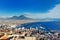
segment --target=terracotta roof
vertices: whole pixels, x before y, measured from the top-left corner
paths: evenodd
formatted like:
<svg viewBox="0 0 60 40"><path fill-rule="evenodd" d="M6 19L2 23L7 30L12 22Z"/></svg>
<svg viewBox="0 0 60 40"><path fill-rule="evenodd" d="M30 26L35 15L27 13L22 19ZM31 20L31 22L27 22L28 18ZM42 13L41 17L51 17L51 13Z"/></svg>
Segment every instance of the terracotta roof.
<svg viewBox="0 0 60 40"><path fill-rule="evenodd" d="M0 38L0 39L4 40L2 39L7 39L8 37L6 33L5 35Z"/></svg>

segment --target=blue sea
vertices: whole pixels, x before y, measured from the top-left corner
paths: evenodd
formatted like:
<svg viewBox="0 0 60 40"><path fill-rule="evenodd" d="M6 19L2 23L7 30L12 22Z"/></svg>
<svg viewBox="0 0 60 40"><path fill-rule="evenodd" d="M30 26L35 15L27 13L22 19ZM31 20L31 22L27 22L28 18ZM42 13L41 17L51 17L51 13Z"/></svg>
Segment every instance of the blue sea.
<svg viewBox="0 0 60 40"><path fill-rule="evenodd" d="M21 24L21 25L16 28L22 27L29 28L31 27L34 28L38 27L39 31L41 28L40 27L41 25L44 29L45 27L45 30L56 30L60 31L60 21L50 21L46 22L34 22Z"/></svg>

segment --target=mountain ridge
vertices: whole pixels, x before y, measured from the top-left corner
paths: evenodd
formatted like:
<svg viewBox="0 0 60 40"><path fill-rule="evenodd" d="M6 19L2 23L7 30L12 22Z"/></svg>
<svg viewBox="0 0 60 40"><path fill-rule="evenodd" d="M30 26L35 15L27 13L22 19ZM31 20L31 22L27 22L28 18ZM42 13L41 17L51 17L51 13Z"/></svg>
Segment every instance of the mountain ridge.
<svg viewBox="0 0 60 40"><path fill-rule="evenodd" d="M36 19L28 17L25 15L22 15L18 16L14 16L6 18L0 18L0 20L44 20L42 21L47 20L54 21L58 20L59 22L60 19L56 18L41 18L43 19L39 18L41 19Z"/></svg>
<svg viewBox="0 0 60 40"><path fill-rule="evenodd" d="M33 19L25 16L26 15L21 15L19 16L13 16L9 18L6 19L16 19L25 20L30 19L28 20Z"/></svg>

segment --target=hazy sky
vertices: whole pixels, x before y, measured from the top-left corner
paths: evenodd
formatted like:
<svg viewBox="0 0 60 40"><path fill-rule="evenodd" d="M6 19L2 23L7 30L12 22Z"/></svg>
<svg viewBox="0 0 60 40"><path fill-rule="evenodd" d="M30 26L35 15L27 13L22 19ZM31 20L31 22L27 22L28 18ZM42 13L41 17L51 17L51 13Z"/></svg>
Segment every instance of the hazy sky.
<svg viewBox="0 0 60 40"><path fill-rule="evenodd" d="M0 16L11 16L16 15L27 14L27 17L29 14L29 17L35 18L60 18L60 0L0 0ZM48 16L49 15L51 16ZM57 17L57 15L58 15L58 16ZM45 17L43 17L43 16L44 16Z"/></svg>

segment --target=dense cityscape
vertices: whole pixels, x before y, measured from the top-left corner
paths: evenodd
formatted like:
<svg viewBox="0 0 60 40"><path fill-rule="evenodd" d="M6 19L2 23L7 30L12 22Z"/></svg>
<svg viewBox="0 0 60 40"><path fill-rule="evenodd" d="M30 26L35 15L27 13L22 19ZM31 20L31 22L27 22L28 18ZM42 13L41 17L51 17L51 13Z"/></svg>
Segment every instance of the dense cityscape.
<svg viewBox="0 0 60 40"><path fill-rule="evenodd" d="M42 30L38 30L38 27L34 28L31 28L31 27L28 29L23 27L17 28L16 27L21 25L15 25L17 24L13 25L2 24L1 26L0 24L0 40L60 40L60 31L52 30L48 31ZM42 29L42 26L41 27Z"/></svg>

